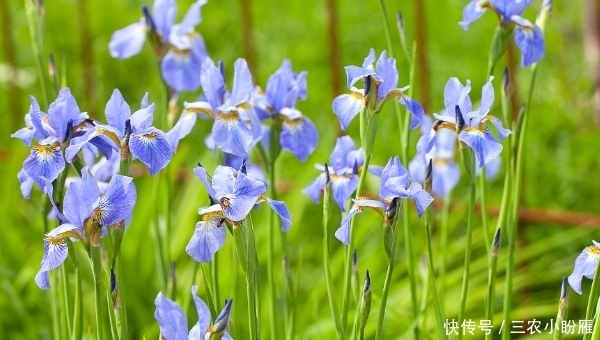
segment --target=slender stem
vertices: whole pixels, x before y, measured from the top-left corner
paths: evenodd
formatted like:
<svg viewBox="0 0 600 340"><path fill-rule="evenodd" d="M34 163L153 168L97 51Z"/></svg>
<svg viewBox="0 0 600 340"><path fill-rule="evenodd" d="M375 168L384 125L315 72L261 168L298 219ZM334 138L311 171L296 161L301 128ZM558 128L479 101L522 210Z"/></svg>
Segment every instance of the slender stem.
<svg viewBox="0 0 600 340"><path fill-rule="evenodd" d="M269 311L270 327L271 337L275 337L279 334L278 329L278 324L276 316L277 306L277 289L274 277L273 266L275 261L274 252L274 234L277 232L276 227L276 220L274 210L269 210L268 219L269 227L267 231L267 258L269 259L267 262L267 278L269 290L269 302L270 306ZM269 194L270 198L275 199L276 192L275 183L275 160L269 160L271 161L268 166L269 180Z"/></svg>
<svg viewBox="0 0 600 340"><path fill-rule="evenodd" d="M495 286L498 256L489 256L489 264L488 287L488 302L486 310L486 320L490 320L488 321L493 325L494 304L495 294ZM489 333L491 334L486 334L486 339L492 339L493 334Z"/></svg>
<svg viewBox="0 0 600 340"><path fill-rule="evenodd" d="M95 309L96 317L96 331L97 339L104 339L104 332L103 315L101 291L101 280L100 280L102 269L100 248L97 246L91 246L90 253L90 259L91 263L94 282Z"/></svg>
<svg viewBox="0 0 600 340"><path fill-rule="evenodd" d="M445 198L443 202L443 207L441 220L440 227L440 254L447 254L448 242L449 225L449 221L451 202L452 201L451 196L452 192L450 191ZM446 279L446 267L447 265L446 256L442 256L439 276L441 284L440 291L440 297L442 308L445 306L445 301Z"/></svg>
<svg viewBox="0 0 600 340"><path fill-rule="evenodd" d="M485 167L482 167L479 177L480 193L481 216L483 232L485 247L488 258L491 254L491 239L489 227L488 205L487 202L488 193L486 173Z"/></svg>
<svg viewBox="0 0 600 340"><path fill-rule="evenodd" d="M594 324L593 331L591 335L592 340L593 339L599 339L600 337L600 314L596 313L594 317ZM598 299L598 304L597 302L596 310L600 310L600 299ZM587 319L585 320L589 320L591 319ZM583 338L586 339L586 337ZM586 336L588 335L587 333Z"/></svg>
<svg viewBox="0 0 600 340"><path fill-rule="evenodd" d="M43 66L41 51L43 48L43 34L42 36L43 17L41 8L37 1L24 0L26 9L27 21L29 28L33 54L36 64L36 70L39 78L42 95L43 105L48 108L49 100L46 79L46 73Z"/></svg>
<svg viewBox="0 0 600 340"><path fill-rule="evenodd" d="M432 233L431 232L432 210L430 207L425 213L426 240L427 246L427 264L429 272L429 276L430 288L433 301L434 309L438 331L441 336L446 333L444 326L444 315L442 306L436 283L435 274L435 268L433 258Z"/></svg>
<svg viewBox="0 0 600 340"><path fill-rule="evenodd" d="M475 162L475 156L472 150L463 150L463 153L470 153L469 158L469 207L467 221L467 230L465 252L465 259L460 304L458 318L458 324L461 325L464 319L465 309L468 292L472 243L472 236L474 224L474 212L476 196L476 185ZM458 336L459 340L462 338L462 331Z"/></svg>
<svg viewBox="0 0 600 340"><path fill-rule="evenodd" d="M323 214L323 259L328 299L331 313L334 320L336 331L336 339L343 339L343 329L337 304L335 297L334 287L331 275L330 263L329 246L330 225L331 209L330 211L331 203L331 184L327 182L324 193Z"/></svg>
<svg viewBox="0 0 600 340"><path fill-rule="evenodd" d="M66 315L67 333L68 331L69 336L73 336L73 329L72 320L69 316L71 315L70 309L70 305L69 281L69 277L67 269L66 264L61 266L61 274L62 278L61 280L63 291L63 301L64 315Z"/></svg>
<svg viewBox="0 0 600 340"><path fill-rule="evenodd" d="M594 307L596 304L600 295L600 261L598 261L594 275L586 309L585 320L595 320L596 326L598 323L598 316L594 317ZM583 340L591 339L591 334L584 334ZM596 337L592 339L597 339Z"/></svg>
<svg viewBox="0 0 600 340"><path fill-rule="evenodd" d="M163 238L161 237L160 224L161 219L159 209L157 209L156 212L152 230L155 243L154 250L157 270L157 274L162 291L167 292L167 279L168 271L167 271L163 256ZM159 195L160 177L155 177L153 180L153 191L155 199L159 201Z"/></svg>
<svg viewBox="0 0 600 340"><path fill-rule="evenodd" d="M382 295L379 311L379 315L377 324L376 337L375 339L378 340L382 339L383 335L383 326L384 318L386 307L387 299L390 287L392 283L392 278L394 267L394 259L390 258L388 262ZM394 235L393 249L395 249L395 237ZM395 253L395 250L392 252Z"/></svg>
<svg viewBox="0 0 600 340"><path fill-rule="evenodd" d="M257 319L256 316L256 294L254 280L247 280L247 285L248 307L248 315L250 319L250 326L249 324L250 330L250 339L254 340L258 339Z"/></svg>
<svg viewBox="0 0 600 340"><path fill-rule="evenodd" d="M83 328L83 316L82 289L81 272L79 266L79 256L77 251L73 251L71 256L74 260L75 264L75 276L76 280L75 289L75 297L74 306L73 321L74 329L71 335L71 340L78 340L82 338Z"/></svg>

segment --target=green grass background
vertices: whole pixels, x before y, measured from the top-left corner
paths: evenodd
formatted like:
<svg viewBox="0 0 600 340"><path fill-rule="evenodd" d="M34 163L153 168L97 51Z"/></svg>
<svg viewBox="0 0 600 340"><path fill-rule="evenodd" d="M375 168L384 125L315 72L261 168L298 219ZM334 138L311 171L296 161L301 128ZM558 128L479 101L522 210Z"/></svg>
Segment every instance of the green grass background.
<svg viewBox="0 0 600 340"><path fill-rule="evenodd" d="M285 153L278 162L278 187L293 216L293 228L288 232L289 262L297 292L295 339L334 338L334 327L328 307L322 263L321 208L299 192L318 174L312 164L326 162L339 133L339 124L331 109L332 98L326 8L324 1L296 1L254 0L251 5L257 61L256 79L261 86L286 57L291 60L295 71L308 70L308 99L297 107L314 121L320 133L319 147L304 164ZM598 172L600 136L591 109L592 73L584 60L582 40L582 5L578 2L557 2L546 30L547 52L542 62L533 100L526 153L523 206L564 211L600 213ZM38 288L33 281L42 256L43 226L41 212L41 195L36 187L30 201L21 198L16 175L29 151L20 141L8 136L22 126L30 94L41 100L40 88L36 80L19 88L20 96L11 95L8 81L0 82L0 218L0 338L13 339L51 338L50 294ZM121 62L110 57L107 47L112 32L139 19L142 0L86 1L87 15L82 16L75 0L46 1L45 44L43 54L52 53L81 109L102 121L104 105L115 87L134 108L146 91L159 106L156 115L165 114L161 83L152 50L147 44L140 55ZM570 274L576 255L595 238L598 230L562 224L523 224L517 260L519 269L515 281L513 318L519 320L548 320L555 316L561 277ZM465 0L435 1L426 1L426 52L430 73L431 112L443 108L443 88L449 76L473 80L472 98L478 99L485 77L488 51L496 20L490 12L465 32L458 26ZM154 318L154 299L160 288L156 275L152 226L158 201L152 191L153 179L146 175L134 179L139 193L132 223L124 237L122 257L126 281L120 284L127 299L132 338L156 338L159 330ZM197 208L207 204L205 191L190 170L199 161L212 170L214 158L201 141L210 129L210 121L199 120L191 135L184 140L166 171L174 181L169 190L172 195L173 228L169 240L171 258L176 262L177 282L176 301L188 304L190 284L199 284L201 297L206 298L200 270L192 279L195 263L184 251L198 217ZM359 65L372 46L378 53L386 47L377 1L339 1L337 8L342 65ZM211 1L202 9L203 23L196 28L202 35L213 60L223 59L230 77L234 60L244 56L240 2L232 0ZM466 210L466 183L463 179L454 193L457 207L451 214L451 243L447 254L434 253L436 263L447 260L448 273L444 287L446 317L456 318L462 272ZM381 224L374 214L364 214L359 218L357 238L360 277L367 268L371 272L374 301L366 336L373 336L386 265L381 236ZM244 275L237 264L230 234L224 248L218 253L221 297L236 296L230 329L235 338L244 339L247 329ZM402 236L388 307L384 339L401 338L413 323ZM11 24L0 22L0 29L13 35L18 70L36 76L23 1L7 1ZM487 282L487 265L480 227L475 232L470 296L467 305L467 319L483 319ZM389 157L400 153L399 134L391 105L383 111L372 164L384 164ZM408 83L408 71L395 28L394 13L400 9L404 14L409 40L415 37L414 6L413 1L386 1L400 76L400 87ZM283 292L282 258L266 258L266 208L253 212L263 281L266 276L266 261L274 261L280 296ZM83 22L90 28L95 90L90 101L84 97L81 31ZM84 330L93 329L92 283L85 254L79 253L84 270L85 311ZM333 276L340 306L345 247L336 241L331 246ZM570 319L583 319L590 284L586 281L582 297L570 290ZM424 230L421 220L412 219L417 254L425 253ZM530 72L519 68L516 95L523 102ZM502 283L505 255L502 251L499 263L499 279L496 321L501 320ZM265 282L261 291L263 298L262 335L266 338L281 338L268 334ZM500 203L502 179L492 182L490 200L494 206ZM436 338L433 314L428 312L426 326L431 338ZM524 15L532 21L541 1L536 0ZM376 194L378 179L369 178L368 191ZM192 1L179 1L179 19ZM358 141L358 123L353 123L348 133ZM191 306L187 309L190 326L197 318ZM499 96L500 73L496 73L495 85ZM501 116L498 100L491 113ZM6 64L6 49L1 49L1 62ZM415 130L410 137L414 146L419 133ZM194 99L189 93L183 99ZM279 241L276 253L281 254Z"/></svg>

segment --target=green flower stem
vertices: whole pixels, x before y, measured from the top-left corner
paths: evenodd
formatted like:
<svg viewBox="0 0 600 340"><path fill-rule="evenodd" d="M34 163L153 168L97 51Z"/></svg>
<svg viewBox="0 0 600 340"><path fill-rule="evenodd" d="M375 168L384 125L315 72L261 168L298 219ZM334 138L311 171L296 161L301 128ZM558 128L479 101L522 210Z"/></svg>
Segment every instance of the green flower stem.
<svg viewBox="0 0 600 340"><path fill-rule="evenodd" d="M269 290L268 292L269 298L269 315L270 323L269 323L271 335L273 338L278 334L280 334L278 330L277 309L277 289L274 277L273 266L275 261L274 252L274 234L277 232L276 227L276 218L273 210L269 210L268 217L268 223L269 227L267 231L267 257L270 261L267 261L267 278ZM269 177L269 196L271 199L275 199L276 190L275 185L275 161L277 160L270 159L269 165L267 169Z"/></svg>
<svg viewBox="0 0 600 340"><path fill-rule="evenodd" d="M63 311L65 316L67 328L66 329L68 335L72 337L73 331L72 319L69 316L71 315L70 310L71 303L70 302L69 281L69 277L66 264L60 265L61 271L61 281L63 290L62 294L63 302Z"/></svg>
<svg viewBox="0 0 600 340"><path fill-rule="evenodd" d="M494 307L495 291L495 286L497 267L498 258L498 254L494 255L490 254L489 259L488 285L488 302L486 308L486 320L488 320L493 324ZM485 339L492 339L493 335L491 333L486 335Z"/></svg>
<svg viewBox="0 0 600 340"><path fill-rule="evenodd" d="M74 329L71 335L71 340L77 340L82 339L83 335L83 308L82 291L82 287L81 272L79 266L79 255L77 251L73 251L71 256L74 260L75 264L75 276L76 280L75 289L75 297L74 306L73 321Z"/></svg>
<svg viewBox="0 0 600 340"><path fill-rule="evenodd" d="M154 223L152 223L152 230L155 243L154 249L157 273L160 285L162 291L167 292L167 280L168 272L163 255L163 239L161 235L160 225L161 219L160 220L161 215L159 211L161 209L156 209L155 212L156 213ZM155 177L153 180L153 186L152 190L155 200L159 200L160 177ZM156 205L159 202L155 202Z"/></svg>
<svg viewBox="0 0 600 340"><path fill-rule="evenodd" d="M331 275L329 248L329 237L331 230L330 222L331 216L331 201L332 199L331 184L330 182L326 184L323 197L323 224L322 222L323 230L323 259L325 274L326 285L330 309L335 324L336 332L336 339L343 339L343 329L337 303L334 296L336 296Z"/></svg>
<svg viewBox="0 0 600 340"><path fill-rule="evenodd" d="M487 207L488 207L487 199L488 195L487 181L485 167L482 167L479 177L480 193L481 218L482 222L483 233L486 252L488 257L492 256L491 255L491 239L489 227L489 219Z"/></svg>
<svg viewBox="0 0 600 340"><path fill-rule="evenodd" d="M597 312L594 317L594 324L593 331L591 335L591 338L594 339L599 339L600 337L600 316ZM598 302L596 306L596 310L600 310L600 299L598 299ZM585 320L589 320L591 319L587 319ZM588 336L588 334L585 335ZM586 339L586 337L583 338Z"/></svg>
<svg viewBox="0 0 600 340"><path fill-rule="evenodd" d="M211 315L215 315L219 313L219 311L215 305L215 300L213 297L212 291L210 286L209 280L204 268L204 265L198 264L196 265L200 267L200 268L207 296L207 301L210 312L211 310ZM231 286L235 287L235 284ZM237 289L233 291L237 292Z"/></svg>
<svg viewBox="0 0 600 340"><path fill-rule="evenodd" d="M49 99L46 78L46 73L43 66L43 58L40 51L43 49L43 36L42 31L44 19L42 6L40 2L29 0L24 0L27 20L27 22L29 29L33 53L36 64L36 69L41 88L44 108L49 106Z"/></svg>
<svg viewBox="0 0 600 340"><path fill-rule="evenodd" d="M440 254L447 254L448 245L449 221L450 211L452 198L451 197L451 190L445 198L443 202L442 214L441 218L440 229ZM444 292L446 291L446 268L447 264L446 257L442 256L439 272L439 277L441 285L439 293L442 306L443 309L445 305L445 296Z"/></svg>
<svg viewBox="0 0 600 340"><path fill-rule="evenodd" d="M391 234L390 241L390 252L388 260L388 264L384 281L384 285L379 309L379 314L377 324L376 335L375 339L378 340L382 339L383 333L383 326L385 315L387 299L390 287L392 283L392 279L395 262L396 242L396 235L395 230L390 230ZM389 226L383 228L391 228L395 229L395 227Z"/></svg>
<svg viewBox="0 0 600 340"><path fill-rule="evenodd" d="M465 252L465 260L462 285L459 311L458 318L458 324L461 325L464 319L465 309L468 292L470 272L472 243L472 237L474 225L474 214L476 195L476 184L475 161L475 154L471 149L465 150L463 147L461 150L464 156L468 154L469 174L469 207L467 221L467 230ZM460 332L457 338L462 340L462 332Z"/></svg>
<svg viewBox="0 0 600 340"><path fill-rule="evenodd" d="M435 268L433 258L432 233L431 232L432 210L430 207L425 213L426 240L427 246L427 264L429 272L429 280L431 293L438 331L441 336L446 333L444 326L445 321L443 309L437 287L435 275Z"/></svg>
<svg viewBox="0 0 600 340"><path fill-rule="evenodd" d="M52 313L52 326L53 334L55 339L60 339L61 337L60 331L61 331L60 319L61 315L59 312L57 298L58 292L59 291L55 290L50 292L50 302ZM53 285L55 285L57 280L53 275Z"/></svg>
<svg viewBox="0 0 600 340"><path fill-rule="evenodd" d="M99 246L90 245L90 258L94 283L95 308L96 318L96 331L97 339L104 339L104 324L102 303L101 282L102 267L101 260L101 254Z"/></svg>
<svg viewBox="0 0 600 340"><path fill-rule="evenodd" d="M561 325L562 327L563 320L567 319L568 313L568 304L567 281L566 277L563 277L561 288L561 296L559 300L559 305L555 322L553 340L560 340L563 334ZM598 322L596 322L592 336L596 340L598 337L596 330L598 326ZM598 311L598 305L597 308Z"/></svg>
<svg viewBox="0 0 600 340"><path fill-rule="evenodd" d="M598 261L594 275L586 309L585 320L590 320L594 319L595 323L594 328L594 332L595 334L599 324L598 317L598 309L596 309L596 313L594 313L594 307L600 295L600 261ZM589 334L585 334L582 340L594 339L598 339L598 337L593 337Z"/></svg>
<svg viewBox="0 0 600 340"><path fill-rule="evenodd" d="M250 216L248 216L240 225L233 226L233 232L237 254L241 265L246 277L248 306L249 335L249 339L254 340L259 338L258 318L257 311L261 309L257 302L256 280L258 275L257 270L257 258L253 227Z"/></svg>
<svg viewBox="0 0 600 340"><path fill-rule="evenodd" d="M342 324L344 333L344 337L347 334L346 329L349 310L351 281L352 277L352 257L355 239L354 234L355 227L354 229L356 219L352 219L350 226L350 235L349 244L347 248L346 257L344 276L344 288L342 314ZM366 175L367 175L371 157L371 154L366 154L364 162L359 179L359 183L357 189L355 198L361 195L365 185ZM366 120L366 113L362 110L360 114L361 126L363 126L363 120Z"/></svg>

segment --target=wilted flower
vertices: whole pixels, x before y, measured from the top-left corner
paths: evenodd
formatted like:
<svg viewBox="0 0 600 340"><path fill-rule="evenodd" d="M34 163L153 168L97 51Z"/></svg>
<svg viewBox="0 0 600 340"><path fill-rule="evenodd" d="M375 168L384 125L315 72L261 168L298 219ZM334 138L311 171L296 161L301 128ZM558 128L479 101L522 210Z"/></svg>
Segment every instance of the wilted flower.
<svg viewBox="0 0 600 340"><path fill-rule="evenodd" d="M514 35L514 40L516 44L522 52L522 59L521 64L526 67L540 60L543 56L545 52L545 44L543 34L540 28L520 16L533 0L472 0L465 8L463 12L463 20L459 23L466 31L472 22L480 18L487 9L493 10L499 16L501 27L505 29L510 25L515 25L516 29Z"/></svg>
<svg viewBox="0 0 600 340"><path fill-rule="evenodd" d="M573 290L579 294L582 294L581 282L583 277L590 279L593 279L600 259L600 243L593 241L593 245L586 247L576 259L572 274L568 277L568 281Z"/></svg>
<svg viewBox="0 0 600 340"><path fill-rule="evenodd" d="M334 99L332 108L339 120L343 130L346 130L353 118L363 109L368 108L373 113L377 113L381 110L384 103L392 98L397 100L408 109L412 116L410 127L411 129L417 127L425 116L421 105L404 94L408 87L400 88L396 88L399 76L396 67L396 60L393 58L387 58L385 50L382 52L374 69L373 64L375 60L375 52L372 48L369 54L364 60L362 67L356 66L349 66L345 67L347 78L347 86L351 90L352 94L342 94ZM365 89L357 89L354 85L361 80L365 83ZM371 91L375 91L375 96L370 95ZM372 97L375 101L369 101Z"/></svg>
<svg viewBox="0 0 600 340"><path fill-rule="evenodd" d="M52 200L52 185L47 180L45 188L48 195L54 206L54 211L62 224L56 228L47 233L44 239L44 254L41 264L41 268L34 279L40 288L45 289L50 288L48 275L49 271L58 267L66 258L68 254L67 238L73 238L94 246L99 245L100 237L106 232L105 228L125 219L131 214L136 200L136 193L132 178L119 175L113 177L102 195L97 183L88 171L88 167L83 167L81 180L71 183L66 192L63 203L63 213L59 211Z"/></svg>
<svg viewBox="0 0 600 340"><path fill-rule="evenodd" d="M335 232L335 237L348 246L350 237L350 220L357 214L363 212L364 208L369 208L374 210L386 219L386 212L389 212L396 199L412 199L415 203L419 219L434 199L424 190L420 184L416 182L410 183L410 176L407 170L401 165L398 156L390 159L381 172L381 180L379 194L381 201L369 199L365 197L359 197L353 200L354 203L347 216L342 219L340 228ZM392 212L391 218L394 217Z"/></svg>
<svg viewBox="0 0 600 340"><path fill-rule="evenodd" d="M195 232L187 246L186 250L191 257L200 262L210 262L215 254L224 244L226 235L226 229L225 224L237 226L250 212L255 205L266 201L270 207L279 215L282 226L282 231L287 231L291 225L291 216L284 202L270 199L265 195L266 187L264 183L248 176L245 172L245 163L241 163L240 172L226 166L217 166L214 175L211 179L203 167L199 166L194 169L195 174L205 186L212 201L216 203L208 207L199 208L198 213L202 215L202 220L196 224Z"/></svg>
<svg viewBox="0 0 600 340"><path fill-rule="evenodd" d="M148 33L157 35L161 46L160 53L162 57L161 64L162 75L168 85L176 91L194 91L200 86L200 68L207 54L203 39L194 29L201 21L200 8L208 2L204 0L195 1L190 7L180 24L175 24L175 18L177 11L177 6L174 0L155 0L151 15L145 5L142 9L144 15L139 21L113 33L109 46L110 54L115 58L124 59L140 53ZM162 55L163 48L167 50L166 54Z"/></svg>
<svg viewBox="0 0 600 340"><path fill-rule="evenodd" d="M482 87L481 107L475 111L471 111L471 101L468 95L471 89L470 83L467 79L466 87L462 85L458 79L453 77L447 82L444 93L444 101L447 112L456 112L455 118L448 116L434 114L436 119L429 133L422 135L417 145L418 153L422 155L426 154L433 148L440 128L445 128L457 132L459 141L474 150L478 163L478 167L483 167L494 158L498 157L503 148L500 142L510 134L510 130L503 128L502 123L498 118L488 115L494 99L494 90L491 84L493 77ZM491 122L496 128L498 132L498 139L493 135L487 126L486 122Z"/></svg>
<svg viewBox="0 0 600 340"><path fill-rule="evenodd" d="M306 99L307 94L306 71L295 74L291 68L291 64L289 60L284 60L281 66L274 74L269 77L266 87L266 92L262 93L258 88L254 94L255 102L255 107L257 114L261 120L271 118L275 120L279 120L281 125L281 132L279 136L279 141L283 149L285 149L295 154L300 161L304 161L314 150L318 142L318 133L316 128L312 121L295 108L296 101L299 99Z"/></svg>
<svg viewBox="0 0 600 340"><path fill-rule="evenodd" d="M333 198L342 211L345 211L346 202L357 188L359 180L357 173L364 162L364 153L361 147L357 150L354 142L350 136L342 136L337 139L336 144L329 160L329 170L331 181ZM315 203L319 202L323 190L326 184L326 175L324 166L317 164L315 167L322 172L319 175L309 186L301 191L310 197Z"/></svg>
<svg viewBox="0 0 600 340"><path fill-rule="evenodd" d="M210 311L204 301L197 296L197 286L193 284L191 291L198 316L198 320L194 326L188 331L187 317L181 307L172 300L163 296L160 291L155 300L156 311L154 315L159 325L161 337L167 340L209 339L214 335L218 335L220 339L227 340L232 340L232 337L226 332L232 304L232 299L227 300L222 310L212 326Z"/></svg>

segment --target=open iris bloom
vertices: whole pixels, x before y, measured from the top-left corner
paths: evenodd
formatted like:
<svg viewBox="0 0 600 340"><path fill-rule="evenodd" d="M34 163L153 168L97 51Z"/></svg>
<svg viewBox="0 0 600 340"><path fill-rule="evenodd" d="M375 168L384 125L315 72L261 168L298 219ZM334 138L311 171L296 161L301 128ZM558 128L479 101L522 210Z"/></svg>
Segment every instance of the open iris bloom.
<svg viewBox="0 0 600 340"><path fill-rule="evenodd" d="M154 316L159 324L161 339L170 340L207 339L205 340L214 339L232 340L233 338L227 333L227 329L233 299L228 299L215 321L211 327L211 317L209 309L202 299L197 296L197 286L193 285L191 291L198 316L198 320L194 326L188 331L188 327L187 318L182 308L174 302L159 292L155 300L155 304L156 308Z"/></svg>
<svg viewBox="0 0 600 340"><path fill-rule="evenodd" d="M212 201L216 203L208 207L199 208L198 213L202 215L202 220L196 224L195 231L186 248L189 255L198 262L210 262L215 254L224 244L226 235L226 225L237 227L246 217L255 205L266 201L270 207L279 215L282 226L282 231L287 231L291 225L291 216L284 202L270 199L265 195L266 187L264 183L251 177L247 176L244 161L238 171L226 166L217 166L214 175L211 179L203 167L199 166L194 169L195 174L205 186Z"/></svg>
<svg viewBox="0 0 600 340"><path fill-rule="evenodd" d="M350 136L342 136L337 139L333 152L330 156L329 167L333 199L342 211L346 211L345 204L357 188L359 180L358 171L363 166L364 160L364 153L361 147L357 150L354 142ZM319 175L309 186L301 191L307 195L317 204L326 185L327 176L324 165L316 164L315 167L322 172Z"/></svg>
<svg viewBox="0 0 600 340"><path fill-rule="evenodd" d="M424 155L417 154L408 166L411 177L414 181L422 183L426 181L427 165L432 161L432 193L437 196L445 198L458 183L460 178L460 170L455 160L455 144L456 137L454 131L440 130L433 147L429 152ZM422 134L428 134L432 126L432 121L427 115L421 127ZM447 117L446 110L440 114Z"/></svg>
<svg viewBox="0 0 600 340"><path fill-rule="evenodd" d="M96 181L88 171L86 166L82 170L82 178L70 184L66 192L63 203L63 212L61 213L52 200L52 186L48 180L45 189L54 207L54 211L61 222L60 226L47 233L44 239L44 253L40 269L34 280L41 289L50 289L48 272L63 263L68 254L67 237L84 242L86 247L99 245L101 236L105 234L108 227L128 218L131 214L136 200L136 190L131 178L119 175L114 175L102 195Z"/></svg>
<svg viewBox="0 0 600 340"><path fill-rule="evenodd" d="M71 160L89 139L104 135L115 136L116 140L121 141L118 149L125 148L120 154L128 155L130 151L133 156L139 159L148 167L151 175L155 174L169 163L172 157L172 150L164 132L152 126L153 115L155 103L148 105L147 94L142 98L141 109L131 114L131 110L119 91L116 88L106 105L105 114L111 130L107 130L105 126L91 128L85 135L73 139L72 144L66 151L66 159Z"/></svg>
<svg viewBox="0 0 600 340"><path fill-rule="evenodd" d="M433 199L427 191L423 190L421 184L414 182L410 183L410 173L402 166L398 157L395 157L390 159L381 172L379 196L382 200L374 200L364 197L359 197L353 200L354 204L348 214L342 219L340 227L336 230L335 235L338 240L347 245L349 244L350 236L350 222L356 214L363 212L364 208L369 208L379 213L382 217L387 218L386 213L396 209L395 202L396 199L412 199L415 203L419 219L433 200Z"/></svg>
<svg viewBox="0 0 600 340"><path fill-rule="evenodd" d="M270 118L274 120L274 125L281 124L281 132L278 139L282 148L295 154L300 161L305 161L315 149L318 142L318 133L314 123L294 107L298 99L305 100L307 95L306 71L295 74L291 68L291 64L289 60L284 60L279 69L272 75L268 79L265 93L262 93L258 88L254 95L256 101L255 108L257 114L260 120L264 120ZM273 132L272 128L269 132Z"/></svg>
<svg viewBox="0 0 600 340"><path fill-rule="evenodd" d="M466 145L473 150L477 159L477 166L480 168L499 156L503 148L500 143L512 132L504 127L499 119L488 114L494 100L494 90L491 83L493 77L482 87L481 107L477 110L473 110L469 96L471 88L469 80L464 87L458 79L453 77L447 82L444 92L444 101L447 112L455 112L455 117L434 114L436 120L428 133L421 136L417 145L418 155L424 155L430 152L435 145L439 129L444 128L456 132L461 146ZM487 125L488 121L494 125L498 133L498 139L492 134Z"/></svg>
<svg viewBox="0 0 600 340"><path fill-rule="evenodd" d="M204 114L214 120L211 137L217 147L223 151L241 157L247 157L252 147L258 143L262 137L262 128L259 120L250 103L252 92L254 88L251 75L245 59L237 59L234 65L234 80L231 94L226 91L224 75L221 69L215 65L211 59L207 58L202 66L201 81L204 94L203 100L191 103L184 102L185 109L172 131L170 138L172 143L183 138L191 131L190 125L195 123L196 117L190 116L196 113Z"/></svg>
<svg viewBox="0 0 600 340"><path fill-rule="evenodd" d="M514 41L522 53L522 58L521 62L522 66L527 67L540 60L543 56L545 52L545 44L543 34L540 28L520 16L533 0L471 0L467 6L463 9L463 19L459 24L467 31L470 24L482 16L485 11L489 9L495 12L499 16L501 28L504 30L508 28L512 25L516 26L514 37ZM550 6L550 1L545 0L543 6Z"/></svg>
<svg viewBox="0 0 600 340"><path fill-rule="evenodd" d="M88 114L80 111L75 99L68 88L62 88L55 101L50 104L47 114L41 111L39 104L33 96L30 97L31 103L29 113L25 116L26 126L10 136L21 139L28 147L34 139L38 143L32 147L29 155L24 162L22 170L18 174L22 193L25 198L29 198L33 182L37 183L43 189L45 185L45 180L54 181L65 168L65 161L64 150L87 133L88 122ZM87 138L85 142L93 145L109 158L112 152L119 147L119 141L108 133ZM97 128L111 131L111 127L103 125ZM67 157L66 161L70 163L73 157Z"/></svg>
<svg viewBox="0 0 600 340"><path fill-rule="evenodd" d="M202 38L194 29L201 21L201 7L206 4L206 0L195 1L190 7L179 25L174 23L177 11L177 6L175 0L155 0L151 14L146 6L141 7L144 15L139 22L130 25L113 33L109 46L110 53L114 58L123 59L128 58L140 52L148 34L156 35L160 47L157 52L162 57L161 64L161 72L166 83L177 92L184 91L195 91L200 85L200 68L207 55L206 49Z"/></svg>
<svg viewBox="0 0 600 340"><path fill-rule="evenodd" d="M411 114L411 119L410 128L412 129L420 125L424 116L423 108L419 103L404 94L408 87L401 88L397 88L397 85L399 77L396 68L396 60L393 58L387 58L385 50L382 52L375 67L372 66L375 61L375 52L372 48L369 54L364 60L362 66L345 66L347 77L347 85L352 94L342 94L334 99L332 107L333 111L338 118L340 122L342 130L346 130L351 121L362 110L367 109L370 114L374 114L380 112L385 102L391 99L395 99L405 106ZM364 89L357 89L354 85L360 81L364 82Z"/></svg>
<svg viewBox="0 0 600 340"><path fill-rule="evenodd" d="M572 274L568 277L568 281L573 290L579 294L582 294L581 282L584 276L589 279L593 279L595 273L600 259L600 243L593 241L593 245L586 247L576 259Z"/></svg>

